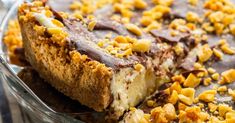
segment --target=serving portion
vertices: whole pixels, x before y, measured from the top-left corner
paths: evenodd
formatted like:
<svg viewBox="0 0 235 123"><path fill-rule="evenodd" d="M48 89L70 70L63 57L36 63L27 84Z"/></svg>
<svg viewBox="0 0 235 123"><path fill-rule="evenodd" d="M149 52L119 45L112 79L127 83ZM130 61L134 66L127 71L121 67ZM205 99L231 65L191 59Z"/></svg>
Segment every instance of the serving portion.
<svg viewBox="0 0 235 123"><path fill-rule="evenodd" d="M233 68L233 55L235 51L232 47L234 43L234 30L235 6L231 1L227 0L216 1L212 0L199 1L195 0L184 1L162 0L145 1L143 0L128 0L114 1L110 0L86 1L37 1L30 3L24 3L19 7L18 18L21 34L17 33L17 36L22 36L24 55L17 54L15 47L21 47L21 43L17 43L8 51L12 52L13 61L18 60L18 62L26 60L39 74L43 78L52 86L60 92L74 100L99 112L106 112L106 121L135 122L169 122L173 121L184 122L233 122L235 119L234 111L232 110L231 99L234 95L233 87L228 87L223 84L232 83L235 79L235 71ZM229 97L229 104L217 104L220 102L215 97L217 92L221 92L225 93L219 97ZM5 42L10 49L12 40L11 33L6 33ZM227 92L231 96L226 96ZM20 29L17 25L15 28ZM214 116L221 116L218 118Z"/></svg>

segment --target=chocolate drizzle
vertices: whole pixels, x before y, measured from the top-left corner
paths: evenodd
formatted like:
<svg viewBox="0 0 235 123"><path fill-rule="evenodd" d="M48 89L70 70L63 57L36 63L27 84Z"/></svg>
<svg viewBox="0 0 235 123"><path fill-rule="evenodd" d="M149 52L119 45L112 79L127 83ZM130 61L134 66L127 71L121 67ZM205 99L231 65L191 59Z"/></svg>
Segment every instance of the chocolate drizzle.
<svg viewBox="0 0 235 123"><path fill-rule="evenodd" d="M69 34L69 39L68 39L72 45L71 46L76 49L79 53L88 55L91 59L96 60L102 63L103 63L109 67L111 67L115 69L122 67L130 66L134 64L135 62L134 60L130 59L121 59L111 55L108 53L107 53L101 48L96 45L97 42L98 44L98 40L96 36L92 33L87 30L87 28L82 25L80 21L74 20L64 19L64 23L67 28L66 30ZM136 63L138 60L137 58L137 60Z"/></svg>
<svg viewBox="0 0 235 123"><path fill-rule="evenodd" d="M178 42L185 41L190 37L190 33L180 33L179 35L173 36L171 34L171 30L167 29L163 29L165 30L153 30L149 32L155 37L160 39L160 40L172 43L176 43Z"/></svg>

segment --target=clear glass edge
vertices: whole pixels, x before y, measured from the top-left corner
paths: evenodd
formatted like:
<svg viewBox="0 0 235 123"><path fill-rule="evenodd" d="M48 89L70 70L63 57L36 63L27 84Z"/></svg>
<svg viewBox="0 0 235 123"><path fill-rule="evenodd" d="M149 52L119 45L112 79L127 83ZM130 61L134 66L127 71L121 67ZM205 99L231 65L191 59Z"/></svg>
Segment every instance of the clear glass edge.
<svg viewBox="0 0 235 123"><path fill-rule="evenodd" d="M25 93L26 90L25 87L19 84L21 80L20 80L16 74L16 70L9 65L7 61L8 61L8 59L6 51L4 47L3 41L4 31L6 30L9 20L14 16L16 16L17 9L20 4L23 3L23 0L18 0L9 10L5 16L4 17L2 22L0 26L0 42L1 40L0 49L0 68L2 73L0 76L2 82L5 82L9 89L12 94L20 104L22 106L28 110L40 119L45 122L50 122L65 123L63 122L69 123L67 122L74 123L82 123L82 121L80 121L64 114L53 112L49 109L36 100L33 96L28 93Z"/></svg>

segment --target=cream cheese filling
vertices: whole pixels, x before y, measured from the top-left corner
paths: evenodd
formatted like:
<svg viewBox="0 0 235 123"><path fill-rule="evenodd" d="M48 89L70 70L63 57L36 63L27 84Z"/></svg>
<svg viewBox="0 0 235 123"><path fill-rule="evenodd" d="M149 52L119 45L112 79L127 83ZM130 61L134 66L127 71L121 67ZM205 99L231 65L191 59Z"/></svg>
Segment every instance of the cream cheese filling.
<svg viewBox="0 0 235 123"><path fill-rule="evenodd" d="M165 77L160 77L156 76L154 72L151 68L147 69L145 69L145 68L140 71L133 70L135 69L130 67L128 68L124 68L120 70L113 75L113 78L111 84L111 92L113 96L113 102L111 103L111 107L114 111L116 113L112 114L116 117L123 115L124 111L128 110L131 107L133 107L137 105L142 101L148 96L151 94L149 90L156 90L156 88L165 82Z"/></svg>

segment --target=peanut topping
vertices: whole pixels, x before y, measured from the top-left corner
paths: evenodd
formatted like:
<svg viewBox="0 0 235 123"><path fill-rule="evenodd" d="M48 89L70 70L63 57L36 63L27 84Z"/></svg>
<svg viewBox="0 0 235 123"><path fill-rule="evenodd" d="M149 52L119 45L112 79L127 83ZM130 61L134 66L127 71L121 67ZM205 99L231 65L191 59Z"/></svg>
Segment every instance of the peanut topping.
<svg viewBox="0 0 235 123"><path fill-rule="evenodd" d="M82 4L80 2L76 1L75 1L68 7L72 10L79 10L81 8Z"/></svg>
<svg viewBox="0 0 235 123"><path fill-rule="evenodd" d="M117 36L114 40L119 43L128 43L127 39L123 36Z"/></svg>
<svg viewBox="0 0 235 123"><path fill-rule="evenodd" d="M172 103L168 103L163 106L163 110L164 110L166 114L165 113L165 117L171 121L172 120L176 119L177 116L175 110L174 105L170 104Z"/></svg>
<svg viewBox="0 0 235 123"><path fill-rule="evenodd" d="M168 100L169 103L176 104L178 100L178 95L177 91L173 90L171 95Z"/></svg>
<svg viewBox="0 0 235 123"><path fill-rule="evenodd" d="M234 4L230 4L232 3L228 0L215 1L213 0L207 0L204 4L204 8L208 9L209 10L205 15L209 20L211 24L214 28L215 29L210 28L210 31L208 30L206 31L210 32L214 31L216 32L216 34L220 35L224 33L228 33L229 31L227 31L230 26L230 32L233 34L234 30L233 26L235 14L233 11L235 10L235 8ZM209 28L210 27L206 28L209 29Z"/></svg>
<svg viewBox="0 0 235 123"><path fill-rule="evenodd" d="M170 121L174 121L172 120L176 119L177 116L176 113L174 106L172 104L168 103L169 104L166 104L162 107L157 107L151 110L151 115L154 119L154 121L158 123L158 122L161 123L166 123Z"/></svg>
<svg viewBox="0 0 235 123"><path fill-rule="evenodd" d="M217 91L222 92L223 92L227 91L227 86L222 86L218 88Z"/></svg>
<svg viewBox="0 0 235 123"><path fill-rule="evenodd" d="M220 75L218 74L220 73L213 73L215 74L211 74L213 75L211 76L213 80L219 80Z"/></svg>
<svg viewBox="0 0 235 123"><path fill-rule="evenodd" d="M218 108L219 114L219 116L224 117L226 113L232 110L232 108L225 104L219 104Z"/></svg>
<svg viewBox="0 0 235 123"><path fill-rule="evenodd" d="M211 83L212 79L208 77L209 78L205 78L203 82L204 85L207 86Z"/></svg>
<svg viewBox="0 0 235 123"><path fill-rule="evenodd" d="M214 74L216 71L216 70L210 67L209 69L208 67L208 71L210 74Z"/></svg>
<svg viewBox="0 0 235 123"><path fill-rule="evenodd" d="M185 81L185 77L182 75L174 75L171 79L173 80L171 81L176 81L180 83L183 83Z"/></svg>
<svg viewBox="0 0 235 123"><path fill-rule="evenodd" d="M137 36L141 36L142 34L142 33L141 29L137 26L133 24L126 24L126 26L127 30L128 30L133 33L137 35Z"/></svg>
<svg viewBox="0 0 235 123"><path fill-rule="evenodd" d="M135 8L140 9L145 9L147 7L147 3L143 0L134 0L134 4Z"/></svg>
<svg viewBox="0 0 235 123"><path fill-rule="evenodd" d="M235 91L231 89L228 89L228 93L232 98L233 101L235 101Z"/></svg>
<svg viewBox="0 0 235 123"><path fill-rule="evenodd" d="M194 6L197 5L198 1L199 0L188 0L188 3Z"/></svg>
<svg viewBox="0 0 235 123"><path fill-rule="evenodd" d="M217 105L212 103L208 103L208 105L210 112L215 112L217 110L218 106Z"/></svg>
<svg viewBox="0 0 235 123"><path fill-rule="evenodd" d="M192 100L194 100L195 90L194 88L185 88L181 90L181 94L182 94L187 97L191 99L190 100L194 101Z"/></svg>
<svg viewBox="0 0 235 123"><path fill-rule="evenodd" d="M192 12L188 12L186 15L186 20L190 22L198 22L199 21L199 17L196 13Z"/></svg>
<svg viewBox="0 0 235 123"><path fill-rule="evenodd" d="M198 53L198 57L200 62L205 62L210 59L211 55L212 57L213 52L209 46L210 45L207 44L203 45Z"/></svg>
<svg viewBox="0 0 235 123"><path fill-rule="evenodd" d="M208 90L203 92L198 96L199 100L206 102L213 102L215 98L216 91L214 90Z"/></svg>
<svg viewBox="0 0 235 123"><path fill-rule="evenodd" d="M223 52L227 54L233 55L235 52L235 51L230 48L228 44L225 44L220 47Z"/></svg>
<svg viewBox="0 0 235 123"><path fill-rule="evenodd" d="M225 83L230 83L235 81L235 69L232 69L222 72L222 74L221 74Z"/></svg>
<svg viewBox="0 0 235 123"><path fill-rule="evenodd" d="M144 67L142 64L137 64L134 66L135 70L140 71L145 68Z"/></svg>
<svg viewBox="0 0 235 123"><path fill-rule="evenodd" d="M88 27L89 32L90 31L94 31L93 30L97 22L93 20L94 21L89 22Z"/></svg>
<svg viewBox="0 0 235 123"><path fill-rule="evenodd" d="M179 100L185 104L190 105L192 105L193 101L194 100L192 100L188 97L185 96L181 94L178 95Z"/></svg>
<svg viewBox="0 0 235 123"><path fill-rule="evenodd" d="M133 44L133 51L142 52L146 52L150 50L151 42L151 41L143 39L139 40Z"/></svg>
<svg viewBox="0 0 235 123"><path fill-rule="evenodd" d="M186 80L185 80L183 85L186 87L192 87L193 88L199 85L201 80L201 79L195 76L194 74L190 73Z"/></svg>
<svg viewBox="0 0 235 123"><path fill-rule="evenodd" d="M223 53L215 48L213 50L214 55L220 59L221 61L223 57Z"/></svg>

